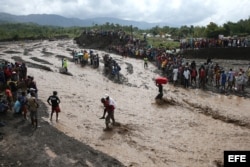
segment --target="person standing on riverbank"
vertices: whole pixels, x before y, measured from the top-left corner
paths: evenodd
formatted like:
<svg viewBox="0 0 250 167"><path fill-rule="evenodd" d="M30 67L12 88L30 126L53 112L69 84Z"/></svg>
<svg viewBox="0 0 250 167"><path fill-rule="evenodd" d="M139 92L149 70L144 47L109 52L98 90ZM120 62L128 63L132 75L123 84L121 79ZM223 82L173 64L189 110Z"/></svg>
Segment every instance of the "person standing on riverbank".
<svg viewBox="0 0 250 167"><path fill-rule="evenodd" d="M57 91L53 91L53 95L49 96L49 98L47 100L48 104L52 106L51 111L51 115L50 119L52 122L53 113L56 112L56 121L58 121L58 117L60 110L59 103L60 105L60 100L57 95Z"/></svg>
<svg viewBox="0 0 250 167"><path fill-rule="evenodd" d="M199 86L200 88L205 89L206 75L205 68L206 67L202 66L201 67L199 70Z"/></svg>
<svg viewBox="0 0 250 167"><path fill-rule="evenodd" d="M233 73L232 69L230 69L227 76L227 80L228 84L226 89L228 90L228 88L231 92L232 91L233 85L234 75L234 71Z"/></svg>
<svg viewBox="0 0 250 167"><path fill-rule="evenodd" d="M226 75L224 70L222 71L221 72L221 80L220 78L221 82L221 91L225 92L226 88L227 75Z"/></svg>
<svg viewBox="0 0 250 167"><path fill-rule="evenodd" d="M28 103L27 101L28 107L29 112L30 110L30 114L31 124L33 128L37 128L38 126L38 116L37 112L39 105L35 96L35 93L33 92L31 92L31 96L32 97L28 98Z"/></svg>
<svg viewBox="0 0 250 167"><path fill-rule="evenodd" d="M26 94L24 91L21 93L20 99L19 97L21 106L21 111L19 111L23 113L23 119L26 120L27 118L27 101L28 103L27 99Z"/></svg>
<svg viewBox="0 0 250 167"><path fill-rule="evenodd" d="M183 73L184 79L184 88L188 88L189 87L190 73L189 69L186 67L185 68L185 69Z"/></svg>
<svg viewBox="0 0 250 167"><path fill-rule="evenodd" d="M177 66L174 66L173 71L173 82L174 86L176 86L178 77L178 73L179 71Z"/></svg>
<svg viewBox="0 0 250 167"><path fill-rule="evenodd" d="M11 90L9 86L7 86L5 90L6 99L8 103L9 109L12 110L13 96Z"/></svg>
<svg viewBox="0 0 250 167"><path fill-rule="evenodd" d="M250 86L250 63L246 72L248 77L248 86Z"/></svg>

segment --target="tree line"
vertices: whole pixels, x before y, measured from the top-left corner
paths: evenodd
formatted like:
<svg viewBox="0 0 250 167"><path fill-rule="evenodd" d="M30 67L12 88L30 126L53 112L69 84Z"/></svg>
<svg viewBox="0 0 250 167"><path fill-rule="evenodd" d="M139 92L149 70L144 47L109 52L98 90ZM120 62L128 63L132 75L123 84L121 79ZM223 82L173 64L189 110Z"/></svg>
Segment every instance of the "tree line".
<svg viewBox="0 0 250 167"><path fill-rule="evenodd" d="M79 27L71 27L67 28L63 27L47 26L42 26L37 24L31 23L3 23L1 24L0 25L0 41L11 41L26 40L45 39L64 38L73 38L80 35L82 32L83 28Z"/></svg>
<svg viewBox="0 0 250 167"><path fill-rule="evenodd" d="M250 35L250 17L244 20L242 19L235 23L229 21L220 26L215 23L211 22L206 26L189 26L173 27L165 26L161 27L157 26L150 28L152 29L143 30L136 27L131 26L124 26L117 24L110 23L108 22L102 25L95 24L90 27L64 27L46 26L42 26L37 24L31 23L0 23L0 41L22 40L27 39L41 39L66 38L74 38L80 36L81 33L85 31L116 31L120 30L124 31L129 34L133 35L145 33L150 33L153 35L159 35L170 34L174 39L189 38L218 38L218 35L231 36L246 37Z"/></svg>
<svg viewBox="0 0 250 167"><path fill-rule="evenodd" d="M198 38L218 38L219 35L230 36L246 37L250 35L250 16L247 20L242 20L242 19L235 23L229 21L221 26L217 25L216 23L212 22L206 26L192 26L194 25L188 26L182 26L178 28L173 27L165 26L161 28L157 26L152 28L153 29L148 30L148 32L154 34L152 35L161 34L165 34L167 33L178 39L183 38L191 38L189 37Z"/></svg>

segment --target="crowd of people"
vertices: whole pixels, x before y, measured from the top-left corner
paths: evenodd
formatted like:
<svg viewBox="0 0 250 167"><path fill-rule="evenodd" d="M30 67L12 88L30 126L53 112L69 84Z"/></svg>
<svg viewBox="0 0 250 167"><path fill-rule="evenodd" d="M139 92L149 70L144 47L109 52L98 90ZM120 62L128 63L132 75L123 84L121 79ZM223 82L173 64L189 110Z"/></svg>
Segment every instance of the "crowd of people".
<svg viewBox="0 0 250 167"><path fill-rule="evenodd" d="M94 33L93 32L88 35L94 35L109 36L112 38L115 36L119 36L120 41L123 41L127 45L116 44L118 45L112 44L109 48L109 52L114 52L124 57L134 57L143 59L145 70L148 66L148 61L152 61L162 73L165 76L176 86L181 85L185 88L190 88L190 87L206 89L209 86L216 86L220 92L237 92L244 93L246 87L250 82L250 66L237 69L231 69L226 71L224 67L217 63L216 63L209 59L205 63L197 65L195 61L189 62L183 57L177 54L171 54L166 52L166 49L160 48L145 47L140 39L136 39L131 35L127 35L120 32L110 32L106 33L102 32ZM195 48L218 47L248 47L248 40L239 38L237 39L194 39L191 43L187 42L181 42L180 49L185 49L191 47ZM81 63L87 65L90 58L90 65L97 64L97 68L99 65L99 56L91 51L88 52L86 50L78 52L74 51L73 56L75 64ZM110 74L119 77L119 72L121 69L118 63L107 54L103 55L104 65L104 70L106 74ZM160 93L157 95L156 99L162 99L163 93L163 89L161 84L157 84ZM105 98L102 98L102 103L105 104ZM105 118L105 112L102 118ZM112 115L109 119L113 119Z"/></svg>
<svg viewBox="0 0 250 167"><path fill-rule="evenodd" d="M140 58L144 60L144 68L148 67L147 66L147 62L150 61L156 64L156 65L162 72L162 74L167 76L171 82L175 85L182 85L186 88L191 86L205 89L208 86L215 86L219 88L222 92L231 91L244 93L246 87L250 82L250 65L247 67L242 67L238 69L231 69L227 71L223 66L210 60L202 64L196 65L195 61L191 62L187 62L185 58L176 53L167 53L165 48L158 48L146 47L143 42L139 39L134 38L132 35L126 35L120 39L125 41L127 45L114 45L114 44L109 47L109 52L114 52L124 57L131 57ZM222 38L218 39L196 39L181 41L180 46L181 49L194 48L227 47L248 47L249 43L247 38Z"/></svg>
<svg viewBox="0 0 250 167"><path fill-rule="evenodd" d="M103 56L104 64L104 72L105 74L109 74L115 78L116 77L119 81L120 79L120 74L119 74L121 69L120 65L116 62L117 61L113 59L110 55L106 54Z"/></svg>
<svg viewBox="0 0 250 167"><path fill-rule="evenodd" d="M27 68L24 63L19 63L17 62L14 64L7 62L1 64L0 72L0 76L1 90L4 94L2 94L0 104L0 113L5 114L8 112L12 112L14 116L21 116L25 122L27 120L27 116L29 115L32 128L36 129L38 126L38 110L39 106L38 97L38 90L33 76L27 75ZM112 121L112 125L115 125L114 113L115 107L115 103L113 99L106 94L101 100L101 101L104 106L104 111L103 115L100 119L105 119L105 123L106 127L105 130L110 130L110 118ZM52 121L54 112L56 115L56 121L58 121L59 114L61 111L60 106L59 106L61 102L59 97L57 91L53 91L53 94L48 97L47 102L51 107L50 120ZM115 66L119 66L112 58L105 54L104 58L106 66L110 68L110 64ZM67 72L67 61L64 57L62 60L62 66ZM92 66L96 63L94 61L90 61ZM1 126L5 126L4 122L0 122ZM86 59L86 64L88 64L88 59ZM94 54L91 51L90 54ZM114 73L114 70L111 71ZM85 52L85 54L89 52Z"/></svg>
<svg viewBox="0 0 250 167"><path fill-rule="evenodd" d="M88 50L79 51L73 50L72 53L73 59L75 64L81 64L82 66L89 65L93 66L94 68L98 68L99 66L99 55L92 50L86 51ZM115 106L116 108L115 101L107 94L105 94L105 96L101 98L101 104L102 102L104 108L103 115L100 119L105 119L105 127L104 131L107 131L112 129L110 125L111 121L109 120L112 120L112 126L115 126L116 124L114 116ZM103 55L104 68L104 72L106 75L110 75L117 78L119 81L119 72L121 69L120 65L108 54ZM59 104L61 99L57 99L57 97L50 96L48 100L48 102L50 105L49 100L50 99L54 98L54 102ZM57 107L53 107L53 102L52 105L52 112L53 110L57 111ZM52 120L53 113L51 113L51 118ZM55 95L58 92L54 92ZM56 114L56 120L58 116Z"/></svg>
<svg viewBox="0 0 250 167"><path fill-rule="evenodd" d="M36 129L38 126L38 110L39 106L38 97L38 89L36 83L33 76L27 75L27 68L25 63L19 62L11 63L6 61L1 63L0 72L0 87L2 94L1 93L0 110L0 114L7 114L7 112L11 112L15 116L21 116L24 121L28 120L28 115L29 115L32 128ZM58 114L60 111L59 106L60 100L58 102L53 99L58 94L54 94L48 98L48 104L52 105L51 116L51 121L54 112L56 112L56 120L58 120ZM55 99L58 100L59 98Z"/></svg>
<svg viewBox="0 0 250 167"><path fill-rule="evenodd" d="M162 71L162 74L168 77L170 82L173 82L174 85L183 85L184 88L192 87L205 89L208 86L216 86L222 92L231 92L236 91L242 93L245 91L245 87L249 85L250 79L250 64L246 67L242 67L238 69L233 70L233 69L226 71L225 68L218 63L214 63L211 59L207 59L207 62L197 65L196 61L188 62L183 56L171 54L163 53L156 57L156 64L158 68Z"/></svg>
<svg viewBox="0 0 250 167"><path fill-rule="evenodd" d="M180 41L180 49L193 49L208 48L212 48L225 47L223 48L232 47L249 47L250 45L250 43L248 39L246 38L220 38L216 39L198 38L192 38L188 39L184 39Z"/></svg>
<svg viewBox="0 0 250 167"><path fill-rule="evenodd" d="M75 64L81 64L82 66L89 65L87 64L91 63L89 64L95 68L98 68L99 67L99 63L100 59L99 55L92 50L89 51L89 52L86 50L82 50L78 51L74 50L72 52L73 59Z"/></svg>
<svg viewBox="0 0 250 167"><path fill-rule="evenodd" d="M92 50L86 51L88 50L75 51L74 49L72 52L73 59L76 65L77 64L81 64L82 66L89 65L93 67L94 68L98 68L99 66L100 59L99 55ZM109 54L105 54L104 56L103 54L104 69L104 73L107 75L112 76L115 78L120 79L120 77L119 73L121 69L120 65L117 62L117 61L112 58Z"/></svg>
<svg viewBox="0 0 250 167"><path fill-rule="evenodd" d="M38 104L37 99L38 95L38 91L34 77L30 76L27 75L27 68L25 64L26 63L22 63L18 62L12 63L6 61L1 63L0 74L1 92L5 92L2 95L0 105L0 111L1 113L5 113L9 111L11 111L16 115L22 115L24 120L28 119L27 118L27 112L30 111L30 117L32 125L32 126L37 127L37 109L39 105Z"/></svg>
<svg viewBox="0 0 250 167"><path fill-rule="evenodd" d="M167 53L165 49L153 48L146 48L141 45L141 41L119 32L120 40L124 40L128 43L124 46L120 45L111 45L109 51L114 51L122 56L139 57L143 59L144 63L144 69L148 68L148 61L152 61L162 73L171 82L176 86L181 85L185 88L193 87L205 89L208 86L215 86L222 92L236 92L244 93L246 86L250 86L250 64L246 67L226 71L224 67L217 63L214 63L210 58L205 63L197 65L195 61L189 62L183 57L177 54L173 54ZM27 113L30 112L30 118L32 126L36 128L38 126L37 117L37 111L39 106L38 99L38 90L33 76L28 76L26 64L17 62L11 63L6 61L0 64L0 87L2 92L4 92L1 97L0 106L0 113L5 113L12 110L15 115L21 115L25 121L27 118ZM88 52L87 50L75 51L72 52L72 57L75 64L79 64L83 66L90 65L95 68L99 67L100 58L98 54L91 50ZM119 81L121 66L108 54L103 55L104 69L104 73L118 78ZM195 47L206 47L209 45L228 46L237 47L246 45L245 40L219 41L218 40L210 41L202 40L193 42ZM109 129L110 118L115 124L114 113L114 100L108 96L101 99L105 109L103 117L100 117L106 119L106 129ZM52 95L47 99L48 104L51 105L51 113L50 118L52 121L53 113L56 113L56 121L58 121L58 115L61 110L59 106L60 101L55 90ZM68 63L66 58L62 58L62 67L68 73ZM163 95L162 85L158 84L159 93L155 99L161 99ZM105 118L106 112L109 115ZM113 36L113 34L109 34L108 35Z"/></svg>

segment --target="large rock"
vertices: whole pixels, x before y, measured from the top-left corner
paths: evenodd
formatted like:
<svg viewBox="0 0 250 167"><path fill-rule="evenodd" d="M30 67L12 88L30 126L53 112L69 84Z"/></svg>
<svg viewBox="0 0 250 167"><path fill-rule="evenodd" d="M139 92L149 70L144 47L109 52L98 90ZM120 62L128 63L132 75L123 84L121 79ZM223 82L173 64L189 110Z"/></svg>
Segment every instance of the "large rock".
<svg viewBox="0 0 250 167"><path fill-rule="evenodd" d="M92 34L90 34L82 33L80 36L74 39L79 46L82 47L90 49L99 49L104 50L109 48L111 44L118 45L124 45L128 42L124 39L125 40L120 40L119 36L117 34L111 35Z"/></svg>

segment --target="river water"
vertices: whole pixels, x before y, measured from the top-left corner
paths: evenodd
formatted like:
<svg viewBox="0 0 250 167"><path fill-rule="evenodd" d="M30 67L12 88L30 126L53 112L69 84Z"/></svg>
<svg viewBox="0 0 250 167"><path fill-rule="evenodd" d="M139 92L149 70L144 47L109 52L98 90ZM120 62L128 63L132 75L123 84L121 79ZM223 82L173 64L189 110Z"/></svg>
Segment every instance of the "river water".
<svg viewBox="0 0 250 167"><path fill-rule="evenodd" d="M13 61L11 56L18 56L27 61L49 67L54 71L51 72L37 68L29 68L28 73L35 77L39 90L39 98L46 103L48 96L51 95L52 91L57 90L62 101L61 106L62 110L59 122L54 121L50 122L48 117L41 119L47 121L53 126L57 128L66 134L73 137L78 140L117 159L127 166L140 167L206 167L212 167L223 163L223 152L226 150L250 150L250 125L249 99L241 96L219 94L212 91L205 91L198 89L184 89L181 87L175 87L170 84L164 85L164 101L157 103L154 99L158 92L158 90L152 79L159 75L155 73L156 69L154 65L150 64L148 69L144 69L142 60L126 58L113 54L109 54L121 65L121 74L126 80L126 84L117 83L112 81L103 74L104 65L101 63L99 68L95 69L90 66L81 67L80 65L69 61L69 70L74 76L64 75L60 74L61 61L58 55L71 59L70 50L81 50L71 40L64 41L38 41L31 43L4 45L1 47L1 51L14 51L18 52L4 56L5 60ZM116 101L117 107L115 111L115 117L118 125L113 127L112 131L102 131L105 127L104 120L98 118L103 115L103 107L100 100L107 93ZM236 64L244 65L248 63L242 61L217 60L227 68L237 68ZM51 66L30 58L33 56L51 63ZM23 55L24 48L29 49L29 54ZM105 54L103 51L94 51L101 56ZM129 67L133 67L133 74L128 71ZM44 48L46 48L46 52L51 54L44 54ZM204 60L197 60L198 63Z"/></svg>

